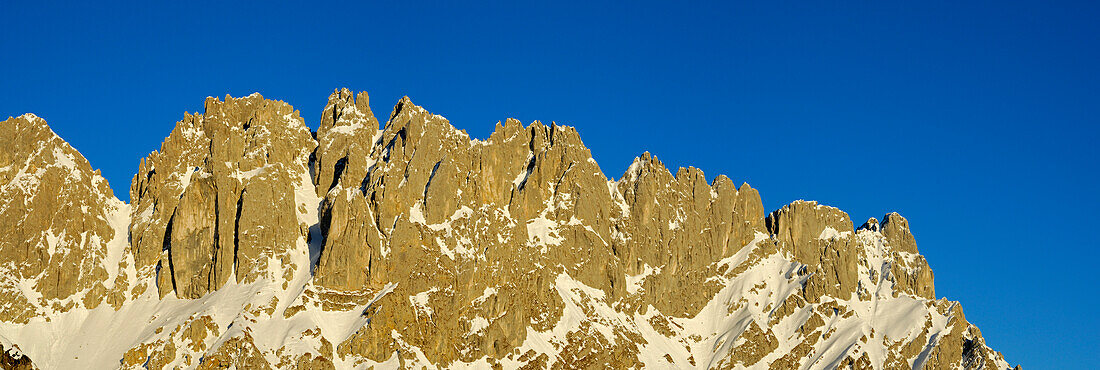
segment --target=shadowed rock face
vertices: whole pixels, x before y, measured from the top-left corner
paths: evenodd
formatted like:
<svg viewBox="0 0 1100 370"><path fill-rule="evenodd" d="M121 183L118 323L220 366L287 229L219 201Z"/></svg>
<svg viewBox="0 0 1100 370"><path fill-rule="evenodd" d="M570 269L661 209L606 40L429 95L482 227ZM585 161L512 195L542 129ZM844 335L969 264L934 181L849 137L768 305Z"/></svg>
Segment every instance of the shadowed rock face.
<svg viewBox="0 0 1100 370"><path fill-rule="evenodd" d="M0 368L14 370L30 370L36 368L30 358L21 354L12 352L2 344L0 344Z"/></svg>
<svg viewBox="0 0 1100 370"><path fill-rule="evenodd" d="M606 176L572 127L505 120L486 140L475 140L443 119L403 97L380 128L366 94L340 89L330 95L316 134L311 134L291 106L255 94L242 98L208 99L202 114L185 114L159 150L142 160L131 186L132 206L120 204L82 158L51 133L30 147L10 134L49 131L26 116L5 121L0 142L21 146L0 153L1 165L41 160L47 177L59 160L41 157L42 145L69 150L82 167L79 196L20 179L11 169L0 174L9 183L51 194L60 201L25 210L19 197L5 197L4 217L44 214L66 221L75 215L65 204L87 204L83 229L100 236L129 231L130 240L99 237L99 252L77 260L82 272L66 290L45 285L37 302L17 287L45 267L28 264L6 271L5 300L15 307L2 321L18 322L46 316L63 323L66 310L81 311L107 299L114 311L139 325L140 336L126 337L126 352L99 356L123 367L251 367L456 366L553 368L706 367L768 366L782 368L825 366L892 368L1008 367L1002 356L988 348L956 303L935 297L931 270L918 251L907 220L894 212L855 229L847 213L815 202L797 201L766 215L758 191L720 175L709 181L699 168L667 169L655 156L644 152L617 180ZM32 255L60 255L40 243L0 244L0 258L25 262ZM52 347L29 343L31 357L52 367L81 364L51 353ZM48 300L82 295L85 301L69 300L70 309L43 309ZM53 229L39 221L27 241ZM63 325L42 323L33 330L64 330ZM14 330L15 343L31 337Z"/></svg>

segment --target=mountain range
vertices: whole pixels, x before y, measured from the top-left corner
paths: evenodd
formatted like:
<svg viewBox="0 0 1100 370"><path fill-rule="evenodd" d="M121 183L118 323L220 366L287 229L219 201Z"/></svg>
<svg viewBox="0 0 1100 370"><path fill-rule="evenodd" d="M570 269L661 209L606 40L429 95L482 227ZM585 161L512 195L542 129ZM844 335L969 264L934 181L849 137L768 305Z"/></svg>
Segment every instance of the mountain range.
<svg viewBox="0 0 1100 370"><path fill-rule="evenodd" d="M606 176L573 127L507 119L487 139L474 139L444 118L401 98L381 125L364 92L333 91L314 132L290 104L260 96L207 98L202 113L185 113L159 149L141 160L129 188L129 204L118 199L100 172L33 113L0 121L0 243L0 363L5 368L286 368L309 369L354 368L706 368L1009 369L1003 355L987 346L978 328L968 322L959 303L936 296L932 271L918 249L907 220L896 212L854 223L843 210L803 199L768 213L757 190L720 174L710 181L700 168L667 169L652 153L642 153L619 178Z"/></svg>

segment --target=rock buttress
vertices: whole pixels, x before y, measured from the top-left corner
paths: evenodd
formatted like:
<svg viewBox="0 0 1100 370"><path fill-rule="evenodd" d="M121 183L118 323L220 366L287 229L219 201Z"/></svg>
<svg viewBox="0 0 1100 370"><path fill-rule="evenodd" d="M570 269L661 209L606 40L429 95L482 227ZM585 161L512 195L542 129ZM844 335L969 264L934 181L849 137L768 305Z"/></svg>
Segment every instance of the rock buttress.
<svg viewBox="0 0 1100 370"><path fill-rule="evenodd" d="M237 282L249 282L266 277L288 278L286 271L294 269L288 256L301 232L294 203L294 190L307 175L309 156L317 144L296 111L284 102L267 100L258 94L242 98L207 99L203 114L186 114L162 145L161 149L143 159L131 185L132 213L131 233L133 253L140 276L150 276L158 272L158 285L162 296L172 290L165 285L174 279L180 297L196 298L223 285L234 275ZM268 265L269 258L278 261L275 265ZM213 220L213 230L204 228ZM277 271L267 271L268 266L276 266ZM192 226L191 222L200 222L202 227ZM145 286L134 292L139 295Z"/></svg>

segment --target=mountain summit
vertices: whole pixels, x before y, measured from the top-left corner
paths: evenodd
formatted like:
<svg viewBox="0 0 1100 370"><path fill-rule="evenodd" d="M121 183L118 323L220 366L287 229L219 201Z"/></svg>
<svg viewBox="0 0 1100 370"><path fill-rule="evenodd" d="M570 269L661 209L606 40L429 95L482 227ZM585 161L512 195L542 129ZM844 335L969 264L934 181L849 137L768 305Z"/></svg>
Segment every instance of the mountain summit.
<svg viewBox="0 0 1100 370"><path fill-rule="evenodd" d="M990 349L957 303L936 297L932 271L918 250L907 220L895 212L855 227L846 212L811 201L798 201L766 214L758 190L720 175L710 182L699 168L680 168L673 173L647 151L616 180L605 175L573 127L507 119L485 140L473 139L446 120L402 97L380 129L365 92L333 91L314 133L291 105L259 96L207 98L203 113L185 114L158 150L141 160L130 187L131 205L120 202L86 160L31 113L0 122L0 234L0 363L6 368L422 368L814 368L906 369L1009 368L1002 355Z"/></svg>

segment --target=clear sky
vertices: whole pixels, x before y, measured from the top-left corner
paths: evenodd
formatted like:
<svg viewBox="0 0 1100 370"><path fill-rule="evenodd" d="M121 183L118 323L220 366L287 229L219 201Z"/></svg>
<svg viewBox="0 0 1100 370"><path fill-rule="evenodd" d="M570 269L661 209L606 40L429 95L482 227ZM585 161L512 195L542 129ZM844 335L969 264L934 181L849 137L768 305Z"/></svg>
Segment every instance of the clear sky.
<svg viewBox="0 0 1100 370"><path fill-rule="evenodd" d="M672 168L691 165L759 188L768 211L797 199L813 199L848 211L855 223L895 210L906 216L935 274L938 295L962 302L967 317L1011 363L1036 368L1092 368L1100 348L1096 273L1100 119L1100 6L1097 2L989 1L824 2L815 6L789 2L731 5L727 3L599 5L590 1L472 6L412 2L376 7L333 2L288 6L236 1L169 5L45 5L41 2L3 1L0 5L0 117L36 112L101 170L124 201L140 158L157 148L184 112L201 110L204 97L255 93L291 103L314 128L330 91L338 87L369 91L373 110L384 118L402 94L477 137L486 138L496 122L507 117L575 125L607 175L619 178L635 156L648 149Z"/></svg>

